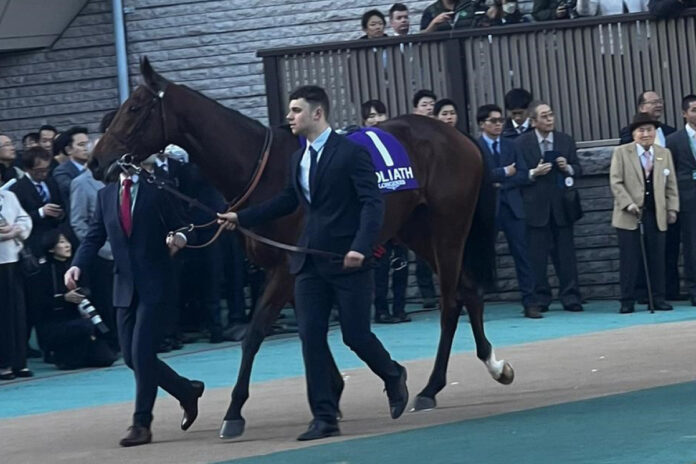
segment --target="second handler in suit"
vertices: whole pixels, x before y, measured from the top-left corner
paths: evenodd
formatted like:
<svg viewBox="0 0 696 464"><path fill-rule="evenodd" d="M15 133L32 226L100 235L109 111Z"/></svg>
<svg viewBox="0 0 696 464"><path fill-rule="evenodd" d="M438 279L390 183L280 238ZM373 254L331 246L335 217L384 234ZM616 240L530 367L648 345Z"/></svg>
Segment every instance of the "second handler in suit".
<svg viewBox="0 0 696 464"><path fill-rule="evenodd" d="M644 227L645 247L650 274L655 310L671 310L672 306L665 302L665 237L668 224L676 222L679 206L679 201L675 169L670 151L655 144L656 132L660 122L647 113L637 113L630 128L634 138L634 142L617 147L613 154L610 169L610 183L614 199L612 225L617 228L620 258L621 314L634 312L635 286L639 269L642 269L640 241L641 237L638 223L641 218Z"/></svg>
<svg viewBox="0 0 696 464"><path fill-rule="evenodd" d="M305 211L304 224L297 246L332 252L344 257L341 263L302 253L293 254L290 259L290 272L296 275L294 294L299 334L302 342L309 402L313 418L308 430L299 436L297 440L312 440L340 434L337 421L339 395L335 391L331 373L335 366L327 341L329 316L334 302L338 305L343 340L385 383L392 418L397 419L403 412L408 400L405 368L394 361L370 328L370 315L374 281L373 271L365 266L365 260L372 255L382 224L384 209L371 159L365 150L332 131L328 123L329 101L324 90L316 85L297 88L290 96L288 122L293 133L307 138L307 145L292 155L288 183L281 193L264 203L236 213L220 214L220 221L232 229L237 225L252 227L291 214L301 205Z"/></svg>
<svg viewBox="0 0 696 464"><path fill-rule="evenodd" d="M135 372L136 394L133 424L120 442L121 446L134 446L149 443L152 437L150 428L153 418L152 411L159 386L176 398L184 410L181 428L186 431L198 415L198 400L205 388L201 381L192 381L182 377L157 357L156 352L160 323L159 311L163 310L171 260L170 254L186 245L186 237L179 234L168 236L167 232L185 225L165 192L135 176L121 174L119 182L110 183L98 192L95 213L87 233L80 245L71 268L65 273L65 285L69 290L76 289L82 270L88 270L108 238L114 259L114 281L113 306L116 311L117 326L124 362Z"/></svg>
<svg viewBox="0 0 696 464"><path fill-rule="evenodd" d="M528 234L529 254L536 281L535 299L543 311L547 310L552 298L547 276L547 263L550 254L559 282L558 296L565 310L577 312L583 310L579 288L573 232L573 220L563 199L564 189L573 183L573 178L581 175L581 169L578 159L574 140L568 135L555 130L555 116L550 106L544 102L536 101L529 105L529 114L535 130L520 135L515 142L530 169L529 173L530 183L522 188Z"/></svg>

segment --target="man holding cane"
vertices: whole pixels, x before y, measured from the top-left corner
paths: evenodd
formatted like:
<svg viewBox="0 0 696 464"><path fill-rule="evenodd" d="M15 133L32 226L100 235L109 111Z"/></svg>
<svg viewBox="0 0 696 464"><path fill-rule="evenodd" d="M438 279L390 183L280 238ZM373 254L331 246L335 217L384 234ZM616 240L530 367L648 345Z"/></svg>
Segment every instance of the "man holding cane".
<svg viewBox="0 0 696 464"><path fill-rule="evenodd" d="M645 239L646 260L650 268L647 276L650 280L655 310L671 310L672 306L665 302L665 233L668 225L676 222L679 204L675 169L670 151L654 144L657 130L660 123L647 113L640 113L635 116L630 128L634 141L616 148L612 157L610 172L610 183L614 199L612 225L617 229L620 257L621 314L634 312L636 278L641 265L641 240ZM639 220L643 222L644 238L639 229Z"/></svg>

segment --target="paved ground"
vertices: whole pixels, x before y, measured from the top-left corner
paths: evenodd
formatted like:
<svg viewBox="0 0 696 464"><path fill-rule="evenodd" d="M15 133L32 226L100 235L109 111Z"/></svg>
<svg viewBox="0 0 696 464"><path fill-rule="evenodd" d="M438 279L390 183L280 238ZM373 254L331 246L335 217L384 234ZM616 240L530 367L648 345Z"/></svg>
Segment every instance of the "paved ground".
<svg viewBox="0 0 696 464"><path fill-rule="evenodd" d="M294 440L310 420L306 404L299 345L294 337L277 338L264 345L256 366L250 400L245 410L247 433L237 441L221 442L215 435L227 404L238 357L237 345L202 351L202 344L167 360L184 375L205 380L209 387L202 401L200 418L187 434L179 430L180 411L174 400L163 396L158 400L153 428L155 443L145 447L121 450L116 443L127 427L132 408L133 381L125 366L55 376L46 371L37 379L0 386L0 446L3 463L126 462L208 463L247 458L239 462L331 463L408 462L641 463L696 462L696 420L692 410L696 361L691 354L696 323L696 310L685 307L666 313L618 316L615 303L592 303L583 315L554 310L540 322L522 319L517 308L501 305L489 306L486 329L499 355L512 361L518 376L508 388L494 383L472 353L473 346L467 322L461 324L445 390L438 396L439 408L429 412L407 414L396 422L388 418L386 399L377 378L364 369L354 355L340 345L340 334L333 332L330 339L340 367L345 370L347 385L341 404L346 418L340 425L344 436L318 443L299 443ZM412 323L375 328L397 360L404 360L409 370L409 388L416 394L429 374L437 338L437 313L423 313Z"/></svg>

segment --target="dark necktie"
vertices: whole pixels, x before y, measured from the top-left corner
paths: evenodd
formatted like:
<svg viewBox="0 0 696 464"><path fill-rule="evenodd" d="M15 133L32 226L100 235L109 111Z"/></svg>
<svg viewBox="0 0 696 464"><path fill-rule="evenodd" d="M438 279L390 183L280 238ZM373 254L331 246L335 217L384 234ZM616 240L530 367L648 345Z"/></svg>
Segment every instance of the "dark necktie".
<svg viewBox="0 0 696 464"><path fill-rule="evenodd" d="M42 187L44 186L40 183L36 183L35 186L37 190L37 191L41 198L44 204L48 202L50 198L49 197L47 191Z"/></svg>
<svg viewBox="0 0 696 464"><path fill-rule="evenodd" d="M310 199L315 188L315 180L316 176L317 160L318 152L311 145L309 149L310 155L310 161L309 175L308 177L309 181L309 185Z"/></svg>
<svg viewBox="0 0 696 464"><path fill-rule="evenodd" d="M498 149L499 142L497 140L495 141L494 141L492 145L493 149L493 154L494 160L496 167L501 167L500 153Z"/></svg>
<svg viewBox="0 0 696 464"><path fill-rule="evenodd" d="M126 235L130 236L132 231L131 196L131 187L133 183L132 178L125 178L122 183L120 210L120 217L123 228Z"/></svg>

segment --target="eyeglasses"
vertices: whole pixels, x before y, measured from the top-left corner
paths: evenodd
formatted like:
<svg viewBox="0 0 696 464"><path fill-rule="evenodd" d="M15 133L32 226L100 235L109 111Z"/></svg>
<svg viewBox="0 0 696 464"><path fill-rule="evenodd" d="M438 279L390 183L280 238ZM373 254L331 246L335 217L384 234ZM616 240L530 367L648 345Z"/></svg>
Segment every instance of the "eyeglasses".
<svg viewBox="0 0 696 464"><path fill-rule="evenodd" d="M489 118L484 121L489 122L493 124L502 124L506 121L505 120L504 118Z"/></svg>

